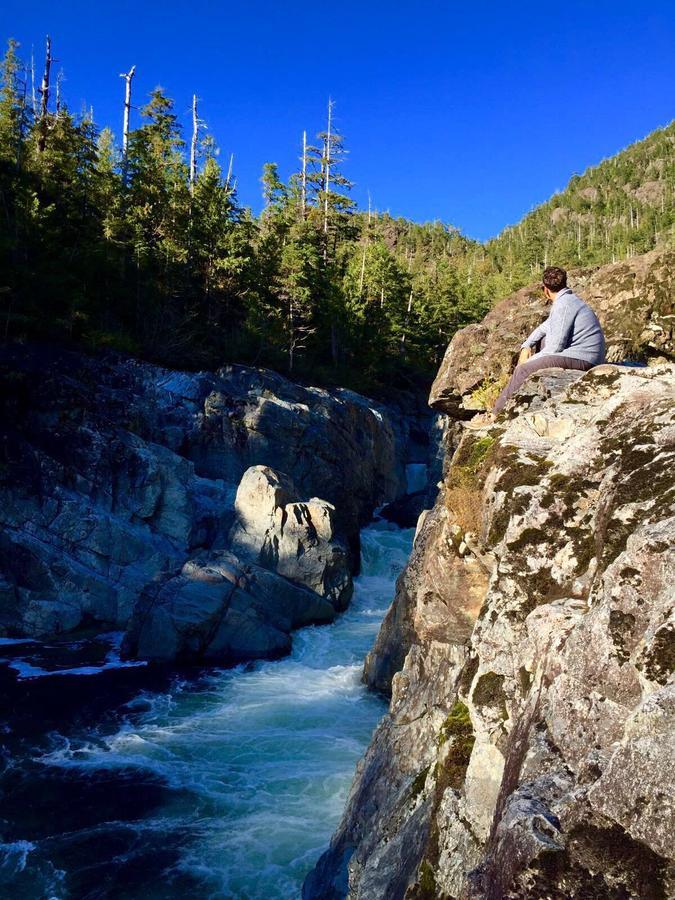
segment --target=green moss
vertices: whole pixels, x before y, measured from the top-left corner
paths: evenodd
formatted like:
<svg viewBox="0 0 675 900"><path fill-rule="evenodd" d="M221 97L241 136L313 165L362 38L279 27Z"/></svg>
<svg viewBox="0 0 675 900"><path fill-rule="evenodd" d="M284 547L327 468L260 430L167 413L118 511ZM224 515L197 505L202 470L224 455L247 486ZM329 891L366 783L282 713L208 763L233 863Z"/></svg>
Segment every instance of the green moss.
<svg viewBox="0 0 675 900"><path fill-rule="evenodd" d="M489 672L482 675L478 680L472 694L472 701L476 706L492 708L500 712L503 719L508 719L508 714L506 703L506 696L503 688L504 676L493 672Z"/></svg>
<svg viewBox="0 0 675 900"><path fill-rule="evenodd" d="M417 798L423 789L431 766L427 766L416 775L411 785L410 792L410 799L413 800Z"/></svg>
<svg viewBox="0 0 675 900"><path fill-rule="evenodd" d="M478 656L474 656L465 663L460 676L458 688L460 693L466 696L470 689L474 678L479 666L479 661Z"/></svg>
<svg viewBox="0 0 675 900"><path fill-rule="evenodd" d="M590 377L594 386L610 386L617 383L621 377L619 369L607 372L595 373Z"/></svg>
<svg viewBox="0 0 675 900"><path fill-rule="evenodd" d="M635 618L632 614L623 612L619 610L611 610L609 618L609 632L613 642L619 664L622 664L628 660L630 656L630 650L626 648L626 643L632 635L635 624Z"/></svg>
<svg viewBox="0 0 675 900"><path fill-rule="evenodd" d="M573 544L574 555L577 562L576 569L576 574L582 574L587 571L589 565L596 553L596 548L595 537L591 530L578 527L570 527L565 528L564 537Z"/></svg>
<svg viewBox="0 0 675 900"><path fill-rule="evenodd" d="M580 494L580 487L578 479L572 478L566 475L560 473L556 473L548 477L547 490L541 501L541 505L545 508L549 508L556 499L562 499L564 504L567 509L571 508L578 498Z"/></svg>
<svg viewBox="0 0 675 900"><path fill-rule="evenodd" d="M437 897L436 882L433 869L431 865L427 860L423 860L419 872L419 891L417 894L418 900L432 900Z"/></svg>
<svg viewBox="0 0 675 900"><path fill-rule="evenodd" d="M656 632L650 646L637 663L637 668L641 671L652 681L665 686L668 682L675 668L675 629L671 623L666 623Z"/></svg>
<svg viewBox="0 0 675 900"><path fill-rule="evenodd" d="M454 483L465 484L475 482L478 474L489 452L496 442L494 437L487 436L479 437L471 435L464 438L454 456L449 474L449 480Z"/></svg>
<svg viewBox="0 0 675 900"><path fill-rule="evenodd" d="M526 528L516 539L507 543L507 547L513 552L516 552L530 546L534 546L549 542L550 536L546 534L540 528Z"/></svg>
<svg viewBox="0 0 675 900"><path fill-rule="evenodd" d="M557 599L567 596L569 592L568 588L559 584L552 576L548 565L544 565L541 569L536 572L516 576L516 580L520 583L525 598L517 609L512 611L507 614L509 621L516 623L524 621L531 612L537 607L551 602Z"/></svg>
<svg viewBox="0 0 675 900"><path fill-rule="evenodd" d="M438 742L439 748L449 744L444 753L441 762L437 763L435 771L438 791L442 792L448 785L457 791L462 787L474 744L475 740L473 728L468 709L464 703L457 701L450 711L439 733Z"/></svg>
<svg viewBox="0 0 675 900"><path fill-rule="evenodd" d="M511 494L516 487L530 485L534 486L540 484L554 463L544 458L538 458L535 462L519 462L516 452L515 459L509 458L509 464L495 484L495 489Z"/></svg>
<svg viewBox="0 0 675 900"><path fill-rule="evenodd" d="M675 493L675 467L672 454L663 455L657 461L656 457L661 451L653 442L654 434L645 429L634 431L629 437L624 434L602 442L601 447L605 458L602 465L617 464L621 467L611 497L611 504L606 513L604 526L600 535L602 548L601 563L605 568L625 549L627 538L635 530L637 521L654 521L669 513ZM649 505L645 510L638 509L638 518L626 523L614 515L615 511L628 504Z"/></svg>
<svg viewBox="0 0 675 900"><path fill-rule="evenodd" d="M508 382L509 376L505 374L497 378L492 378L486 377L480 386L471 393L470 398L470 402L471 408L480 408L491 411L499 395Z"/></svg>
<svg viewBox="0 0 675 900"><path fill-rule="evenodd" d="M473 735L473 730L468 708L463 702L457 701L453 706L450 711L440 730L438 741L438 747L443 746L449 738L462 737Z"/></svg>
<svg viewBox="0 0 675 900"><path fill-rule="evenodd" d="M487 540L489 546L494 547L501 541L505 534L511 517L511 510L507 499L502 506L492 517Z"/></svg>

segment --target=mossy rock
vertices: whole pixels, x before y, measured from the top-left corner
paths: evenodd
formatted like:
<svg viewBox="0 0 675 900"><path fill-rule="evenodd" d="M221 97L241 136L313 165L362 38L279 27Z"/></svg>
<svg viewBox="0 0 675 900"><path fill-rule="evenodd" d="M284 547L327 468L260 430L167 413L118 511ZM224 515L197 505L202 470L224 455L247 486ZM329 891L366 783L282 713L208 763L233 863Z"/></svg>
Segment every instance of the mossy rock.
<svg viewBox="0 0 675 900"><path fill-rule="evenodd" d="M498 711L503 719L508 719L508 711L506 705L506 696L503 688L504 676L491 672L487 672L480 676L471 696L472 701L477 707L490 708Z"/></svg>
<svg viewBox="0 0 675 900"><path fill-rule="evenodd" d="M470 717L468 707L459 700L453 706L442 726L439 734L438 745L443 746L449 738L463 738L468 736L473 737L473 728Z"/></svg>
<svg viewBox="0 0 675 900"><path fill-rule="evenodd" d="M439 748L449 744L442 758L442 762L437 763L435 773L439 790L442 792L448 785L457 791L462 787L475 741L474 731L467 706L458 700L451 709L439 732L438 743Z"/></svg>
<svg viewBox="0 0 675 900"><path fill-rule="evenodd" d="M474 678L478 670L479 664L479 659L477 655L472 657L465 663L460 676L458 687L460 693L466 696L469 692Z"/></svg>
<svg viewBox="0 0 675 900"><path fill-rule="evenodd" d="M410 799L415 800L423 790L431 766L426 766L416 775L411 784L410 791Z"/></svg>

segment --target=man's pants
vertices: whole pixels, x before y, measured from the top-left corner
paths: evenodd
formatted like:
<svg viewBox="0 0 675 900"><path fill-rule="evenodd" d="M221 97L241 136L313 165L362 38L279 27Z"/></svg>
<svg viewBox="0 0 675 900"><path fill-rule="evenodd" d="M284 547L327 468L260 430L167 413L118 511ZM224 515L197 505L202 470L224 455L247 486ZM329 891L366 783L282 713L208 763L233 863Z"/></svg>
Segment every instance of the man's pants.
<svg viewBox="0 0 675 900"><path fill-rule="evenodd" d="M592 368L592 364L586 361L558 354L548 355L538 355L524 363L517 366L508 383L497 399L493 410L495 414L500 413L508 401L518 390L526 380L535 372L542 369L555 367L572 370L585 371Z"/></svg>

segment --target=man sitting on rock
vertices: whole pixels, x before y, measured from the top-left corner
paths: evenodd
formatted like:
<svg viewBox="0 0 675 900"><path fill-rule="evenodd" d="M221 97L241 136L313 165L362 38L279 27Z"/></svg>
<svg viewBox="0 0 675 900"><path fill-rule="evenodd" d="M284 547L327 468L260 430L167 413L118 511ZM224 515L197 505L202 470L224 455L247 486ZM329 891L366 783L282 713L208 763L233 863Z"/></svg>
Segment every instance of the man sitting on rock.
<svg viewBox="0 0 675 900"><path fill-rule="evenodd" d="M549 317L530 334L521 347L517 365L508 383L495 402L493 413L477 417L466 423L468 428L480 428L490 424L531 374L545 368L559 368L584 371L603 363L605 358L605 340L601 326L593 310L567 286L567 272L560 267L549 267L544 270L542 288L545 296L552 304Z"/></svg>

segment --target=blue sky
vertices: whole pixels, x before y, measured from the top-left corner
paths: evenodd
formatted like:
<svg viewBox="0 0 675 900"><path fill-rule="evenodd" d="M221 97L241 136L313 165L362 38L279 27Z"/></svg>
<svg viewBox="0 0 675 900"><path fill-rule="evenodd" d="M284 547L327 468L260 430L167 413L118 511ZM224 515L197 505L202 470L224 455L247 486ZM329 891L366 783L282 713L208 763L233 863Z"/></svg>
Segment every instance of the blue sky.
<svg viewBox="0 0 675 900"><path fill-rule="evenodd" d="M395 2L340 0L331 3L255 0L114 3L2 0L0 37L16 37L28 57L33 44L39 67L47 31L65 76L64 91L72 110L91 103L97 122L120 131L123 82L117 75L136 63L135 100L140 106L153 86L164 85L188 128L191 94L197 92L203 115L222 150L223 162L233 152L241 202L260 209L260 172L264 161L276 161L284 177L295 167L303 127L311 134L322 128L327 97L331 94L350 155L345 172L356 184L353 197L364 206L370 191L374 207L420 221L439 219L456 225L472 237L486 239L564 186L571 176L675 118L675 2L671 0L532 2Z"/></svg>

